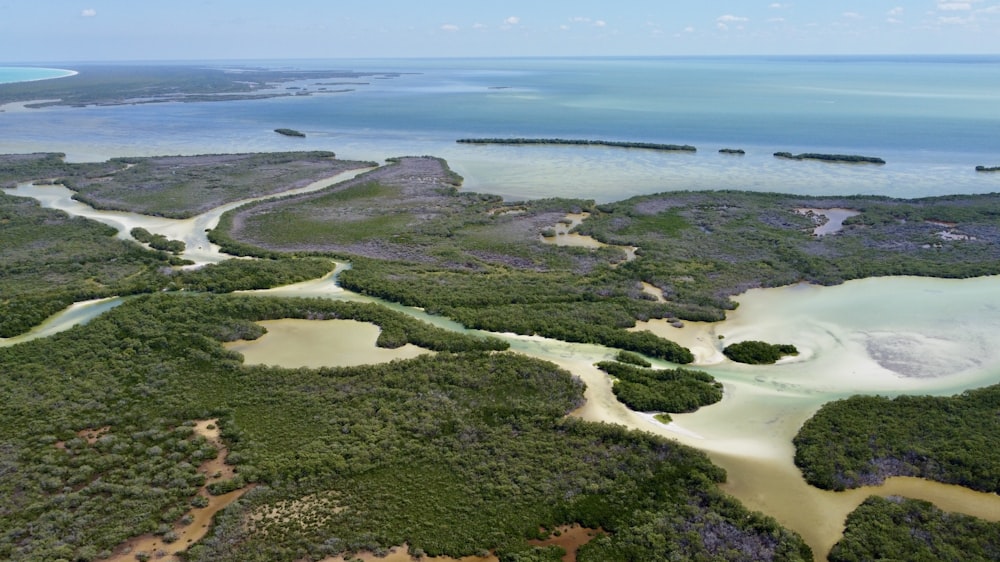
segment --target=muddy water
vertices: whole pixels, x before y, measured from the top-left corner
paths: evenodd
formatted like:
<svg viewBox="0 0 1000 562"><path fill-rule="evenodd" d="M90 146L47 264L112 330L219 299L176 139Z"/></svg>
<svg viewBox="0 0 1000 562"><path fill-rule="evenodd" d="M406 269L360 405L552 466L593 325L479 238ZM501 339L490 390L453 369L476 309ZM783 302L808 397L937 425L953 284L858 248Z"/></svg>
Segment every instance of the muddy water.
<svg viewBox="0 0 1000 562"><path fill-rule="evenodd" d="M380 328L373 324L349 320L310 320L284 319L257 323L266 328L268 333L253 341L242 340L225 344L225 348L243 353L245 364L264 364L295 368L302 367L315 368L327 366L352 366L388 362L394 360L412 358L431 351L410 344L394 349L376 347L376 341L380 333Z"/></svg>
<svg viewBox="0 0 1000 562"><path fill-rule="evenodd" d="M313 192L350 179L374 168L365 168L344 172L312 183L301 188L292 189L278 194L246 199L224 205L189 219L177 220L125 212L98 210L72 199L74 192L60 185L45 185L23 184L11 189L3 189L7 194L35 198L45 207L61 210L75 216L83 216L109 225L117 229L119 238L132 239L129 233L133 228L141 227L155 234L162 234L169 239L185 241L186 249L181 257L191 260L197 265L215 263L232 257L221 252L219 247L209 242L206 232L216 227L222 214L245 204L275 197Z"/></svg>
<svg viewBox="0 0 1000 562"><path fill-rule="evenodd" d="M723 401L692 414L679 415L667 426L646 415L629 411L614 398L608 377L592 366L594 362L614 356L611 349L508 334L493 334L508 340L515 351L555 362L587 382L586 404L574 414L589 420L610 422L665 435L705 451L730 474L725 489L750 507L776 517L781 523L803 535L820 559L840 537L845 516L870 493L905 495L929 500L946 509L1000 521L999 497L914 479L892 478L885 486L841 493L825 492L806 485L792 462L792 438L799 427L825 402L858 393L945 395L1000 382L1000 277L959 280L916 278L884 278L855 281L834 287L797 286L748 292L737 299L740 304L727 321L715 324L689 323L679 330L659 320L639 325L693 349L697 363L726 385ZM794 344L801 354L768 367L730 364L721 353L723 345L749 339ZM261 293L372 301L336 287L333 274L317 280ZM397 305L389 306L446 328L462 330L456 323ZM79 322L102 312L99 304L83 308ZM313 346L302 352L312 354L322 348Z"/></svg>
<svg viewBox="0 0 1000 562"><path fill-rule="evenodd" d="M563 220L552 227L555 236L540 236L540 240L544 243L558 246L587 248L594 249L609 246L589 236L579 234L571 231L591 214L585 212L567 214ZM626 262L636 259L636 247L628 246L616 246L626 253Z"/></svg>
<svg viewBox="0 0 1000 562"><path fill-rule="evenodd" d="M804 421L827 401L859 393L894 395L905 393L945 395L1000 382L1000 356L995 335L1000 332L1000 279L994 277L958 281L910 278L869 279L832 287L798 286L749 292L738 299L740 306L725 322L714 324L691 323L678 330L658 320L641 326L690 346L704 367L726 385L723 401L692 414L676 415L669 426L609 408L582 412L583 417L613 421L667 435L705 451L730 474L725 489L750 507L776 517L781 523L800 533L821 558L840 537L845 516L870 494L897 494L931 501L944 509L1000 521L1000 497L913 478L891 478L884 486L839 493L821 491L806 484L793 464L792 438ZM738 365L727 361L720 351L725 344L749 339L795 344L802 354L769 367Z"/></svg>

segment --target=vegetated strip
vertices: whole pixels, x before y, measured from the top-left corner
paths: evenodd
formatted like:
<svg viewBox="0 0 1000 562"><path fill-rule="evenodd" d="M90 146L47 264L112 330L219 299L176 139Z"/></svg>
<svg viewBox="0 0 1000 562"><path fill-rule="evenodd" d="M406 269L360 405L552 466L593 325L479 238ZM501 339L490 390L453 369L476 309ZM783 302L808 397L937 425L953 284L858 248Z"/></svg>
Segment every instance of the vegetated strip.
<svg viewBox="0 0 1000 562"><path fill-rule="evenodd" d="M465 138L455 142L467 144L494 144L517 145L575 145L598 146L670 151L696 152L696 147L689 145L683 145L621 141L590 140L580 139L540 138Z"/></svg>
<svg viewBox="0 0 1000 562"><path fill-rule="evenodd" d="M881 158L856 155L826 154L816 153L803 153L795 155L789 152L775 152L774 156L779 158L799 160L817 160L830 162L849 163L859 163L886 164L885 160Z"/></svg>
<svg viewBox="0 0 1000 562"><path fill-rule="evenodd" d="M978 172L1000 172L1000 166L995 166L991 167L979 165L974 169Z"/></svg>

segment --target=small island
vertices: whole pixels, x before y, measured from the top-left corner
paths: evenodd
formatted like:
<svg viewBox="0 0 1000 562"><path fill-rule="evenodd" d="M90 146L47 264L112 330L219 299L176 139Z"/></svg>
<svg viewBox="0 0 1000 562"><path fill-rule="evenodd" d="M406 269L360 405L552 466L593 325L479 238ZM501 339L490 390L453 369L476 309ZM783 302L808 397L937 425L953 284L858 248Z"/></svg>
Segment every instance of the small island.
<svg viewBox="0 0 1000 562"><path fill-rule="evenodd" d="M723 354L732 361L753 365L772 364L785 356L793 356L799 353L795 346L788 344L771 344L760 341L749 340L729 345L723 350Z"/></svg>
<svg viewBox="0 0 1000 562"><path fill-rule="evenodd" d="M741 149L723 148L718 151L722 154L741 155L745 155L745 150Z"/></svg>
<svg viewBox="0 0 1000 562"><path fill-rule="evenodd" d="M293 129L287 128L278 128L273 131L277 133L286 136L296 137L300 137L304 138L306 135L299 131Z"/></svg>
<svg viewBox="0 0 1000 562"><path fill-rule="evenodd" d="M455 142L467 144L494 144L517 145L578 145L611 147L669 151L696 152L696 147L689 145L683 145L637 142L551 138L465 138Z"/></svg>
<svg viewBox="0 0 1000 562"><path fill-rule="evenodd" d="M864 163L877 164L881 165L886 163L884 159L876 157L872 157L856 155L825 154L815 153L803 153L795 155L789 152L775 152L774 156L778 158L801 160L816 160L841 163Z"/></svg>
<svg viewBox="0 0 1000 562"><path fill-rule="evenodd" d="M975 168L976 172L1000 172L1000 166L996 166L990 167L980 165Z"/></svg>

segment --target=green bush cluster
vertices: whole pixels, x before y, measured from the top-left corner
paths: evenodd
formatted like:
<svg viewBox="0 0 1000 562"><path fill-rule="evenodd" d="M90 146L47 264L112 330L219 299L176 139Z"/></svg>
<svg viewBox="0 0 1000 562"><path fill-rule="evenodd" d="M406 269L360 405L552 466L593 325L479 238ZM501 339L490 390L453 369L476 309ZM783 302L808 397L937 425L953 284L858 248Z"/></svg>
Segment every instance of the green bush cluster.
<svg viewBox="0 0 1000 562"><path fill-rule="evenodd" d="M169 240L165 235L151 233L146 228L136 227L130 231L131 236L140 242L147 244L153 249L177 254L183 253L186 247L185 242L178 240Z"/></svg>
<svg viewBox="0 0 1000 562"><path fill-rule="evenodd" d="M596 366L616 379L613 386L613 392L619 400L633 410L648 412L660 412L683 413L695 411L700 407L718 402L722 397L722 385L705 372L685 369L650 369L619 362L600 362Z"/></svg>
<svg viewBox="0 0 1000 562"><path fill-rule="evenodd" d="M770 344L766 342L754 340L750 340L727 345L722 353L731 360L736 362L755 365L764 364L773 364L783 357L791 355L798 355L798 351L794 345L786 344Z"/></svg>
<svg viewBox="0 0 1000 562"><path fill-rule="evenodd" d="M933 562L943 560L987 561L1000 559L1000 524L964 515L945 512L924 501L895 497L883 498L874 496L869 498L847 517L844 536L833 548L828 557L831 562L859 562L873 560L901 560Z"/></svg>
<svg viewBox="0 0 1000 562"><path fill-rule="evenodd" d="M988 492L1000 492L1000 451L995 445L1000 439L1000 426L997 422L997 413L1000 409L1000 384L949 397L903 396L892 399L874 396L858 396L826 404L804 424L794 439L796 449L795 462L809 483L822 488L838 490L879 483L887 476L917 476Z"/></svg>

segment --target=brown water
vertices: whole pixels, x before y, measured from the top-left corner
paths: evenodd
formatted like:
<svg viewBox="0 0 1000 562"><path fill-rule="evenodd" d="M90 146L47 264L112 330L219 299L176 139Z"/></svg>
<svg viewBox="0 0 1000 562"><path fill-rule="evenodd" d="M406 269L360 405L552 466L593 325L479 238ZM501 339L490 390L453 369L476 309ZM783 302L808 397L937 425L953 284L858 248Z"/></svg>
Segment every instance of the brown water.
<svg viewBox="0 0 1000 562"><path fill-rule="evenodd" d="M563 220L552 227L556 235L548 237L543 236L539 237L543 243L559 246L572 247L579 247L595 249L609 246L589 236L579 234L571 231L591 214L586 212L567 214ZM615 246L626 252L626 262L636 259L636 253L637 248L629 246Z"/></svg>
<svg viewBox="0 0 1000 562"><path fill-rule="evenodd" d="M352 366L387 362L399 359L409 359L432 351L409 344L395 349L380 348L375 345L381 329L373 324L349 320L312 320L284 319L259 322L269 333L253 341L242 340L225 344L225 348L243 353L246 364L262 364L294 368L305 367L314 368L328 366Z"/></svg>

